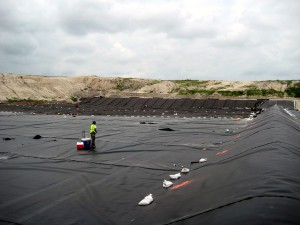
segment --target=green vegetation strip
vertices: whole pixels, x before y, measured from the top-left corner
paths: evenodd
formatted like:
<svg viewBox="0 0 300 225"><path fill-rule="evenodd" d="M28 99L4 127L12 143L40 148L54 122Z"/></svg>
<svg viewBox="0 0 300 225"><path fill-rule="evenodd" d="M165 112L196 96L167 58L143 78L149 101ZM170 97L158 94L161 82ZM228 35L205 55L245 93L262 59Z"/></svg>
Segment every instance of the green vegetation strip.
<svg viewBox="0 0 300 225"><path fill-rule="evenodd" d="M279 91L277 91L273 89L250 89L242 91L243 90L231 91L223 91L199 89L190 89L192 90L186 89L180 89L178 93L180 94L178 95L185 95L189 96L198 94L208 96L217 93L223 96L230 96L234 97L239 96L265 96L263 97L269 96L284 97L285 93L289 96L294 97L300 97L300 88L292 87L294 88L288 88L285 92Z"/></svg>
<svg viewBox="0 0 300 225"><path fill-rule="evenodd" d="M180 85L183 86L187 87L190 86L206 86L208 82L209 81L202 81L192 80L186 79L188 80L176 80L174 81L175 83Z"/></svg>
<svg viewBox="0 0 300 225"><path fill-rule="evenodd" d="M193 95L197 94L206 95L211 95L216 91L214 90L210 90L198 89L194 89L190 90L186 89L185 90L181 89L180 91L179 89L179 95Z"/></svg>
<svg viewBox="0 0 300 225"><path fill-rule="evenodd" d="M300 97L300 82L296 83L291 87L288 87L285 91L289 96L294 97Z"/></svg>

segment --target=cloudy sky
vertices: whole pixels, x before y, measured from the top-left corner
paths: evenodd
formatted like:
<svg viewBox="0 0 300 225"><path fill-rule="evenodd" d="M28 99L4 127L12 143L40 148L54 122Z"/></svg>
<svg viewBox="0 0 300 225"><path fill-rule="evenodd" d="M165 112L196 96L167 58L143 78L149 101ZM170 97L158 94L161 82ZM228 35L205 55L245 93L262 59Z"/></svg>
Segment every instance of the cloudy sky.
<svg viewBox="0 0 300 225"><path fill-rule="evenodd" d="M0 73L8 73L46 75L93 75L111 77L131 77L150 78L168 80L180 79L219 80L247 80L300 79L300 0L134 0L0 0Z"/></svg>

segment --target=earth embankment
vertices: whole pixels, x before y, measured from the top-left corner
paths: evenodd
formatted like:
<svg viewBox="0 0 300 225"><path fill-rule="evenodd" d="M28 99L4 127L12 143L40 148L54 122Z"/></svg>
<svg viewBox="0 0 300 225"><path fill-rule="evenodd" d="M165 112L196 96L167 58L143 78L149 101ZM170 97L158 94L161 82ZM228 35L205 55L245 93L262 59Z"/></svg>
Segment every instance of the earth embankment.
<svg viewBox="0 0 300 225"><path fill-rule="evenodd" d="M149 79L127 78L115 78L91 76L69 76L65 77L59 76L45 76L27 75L5 74L0 74L0 101L17 100L24 100L63 101L70 101L81 98L102 96L103 97L145 97L176 98L205 98L209 97L218 98L255 98L262 98L259 96L255 95L255 90L272 90L265 93L267 98L280 97L287 97L285 91L287 87L300 81L223 81L179 80L159 80Z"/></svg>

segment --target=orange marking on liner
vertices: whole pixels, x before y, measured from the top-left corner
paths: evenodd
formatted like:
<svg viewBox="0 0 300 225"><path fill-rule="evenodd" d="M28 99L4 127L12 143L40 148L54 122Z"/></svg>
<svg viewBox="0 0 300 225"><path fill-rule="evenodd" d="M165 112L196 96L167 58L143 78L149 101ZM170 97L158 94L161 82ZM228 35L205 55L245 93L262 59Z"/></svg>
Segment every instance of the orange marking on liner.
<svg viewBox="0 0 300 225"><path fill-rule="evenodd" d="M186 181L172 187L171 189L174 190L186 185L192 182L188 180L189 181Z"/></svg>
<svg viewBox="0 0 300 225"><path fill-rule="evenodd" d="M239 134L235 136L236 140L238 138L240 138L240 134Z"/></svg>
<svg viewBox="0 0 300 225"><path fill-rule="evenodd" d="M225 150L218 152L216 155L226 154L224 153L228 152L228 150Z"/></svg>

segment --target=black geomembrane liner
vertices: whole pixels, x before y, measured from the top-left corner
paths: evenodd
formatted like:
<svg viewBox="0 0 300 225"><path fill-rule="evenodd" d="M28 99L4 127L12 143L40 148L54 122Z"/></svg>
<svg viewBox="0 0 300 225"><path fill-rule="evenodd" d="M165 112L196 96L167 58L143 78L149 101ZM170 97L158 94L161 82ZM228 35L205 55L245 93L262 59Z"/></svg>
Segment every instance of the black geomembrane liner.
<svg viewBox="0 0 300 225"><path fill-rule="evenodd" d="M178 224L298 224L300 220L300 136L299 111L290 111L294 116L289 115L283 108L276 105L265 110L254 119L238 118L186 118L79 116L75 117L59 115L31 115L0 112L0 224L42 224L46 225L61 224L135 224L139 225ZM76 142L80 140L83 129L88 133L90 122L97 121L98 132L96 142L97 147L95 151L76 151ZM163 179L169 180L169 175L180 172L182 166L190 169L189 173L185 174L178 180L173 180L173 186L167 189L162 187ZM139 201L151 193L155 201L147 206L138 206ZM206 158L207 162L197 162L202 158ZM43 138L37 139L32 138L38 135Z"/></svg>
<svg viewBox="0 0 300 225"><path fill-rule="evenodd" d="M211 116L223 116L229 117L232 116L248 117L253 112L259 112L263 109L269 108L275 105L278 105L288 109L293 110L295 106L294 101L284 100L270 100L266 99L248 100L216 99L191 99L187 98L177 99L149 98L139 98L135 97L129 98L114 98L95 97L91 98L85 98L80 102L69 103L63 102L50 103L46 102L42 103L31 102L5 103L0 103L0 111L21 112L36 114L54 114L89 115L115 115L150 116L154 115L159 116L164 116L192 117Z"/></svg>

